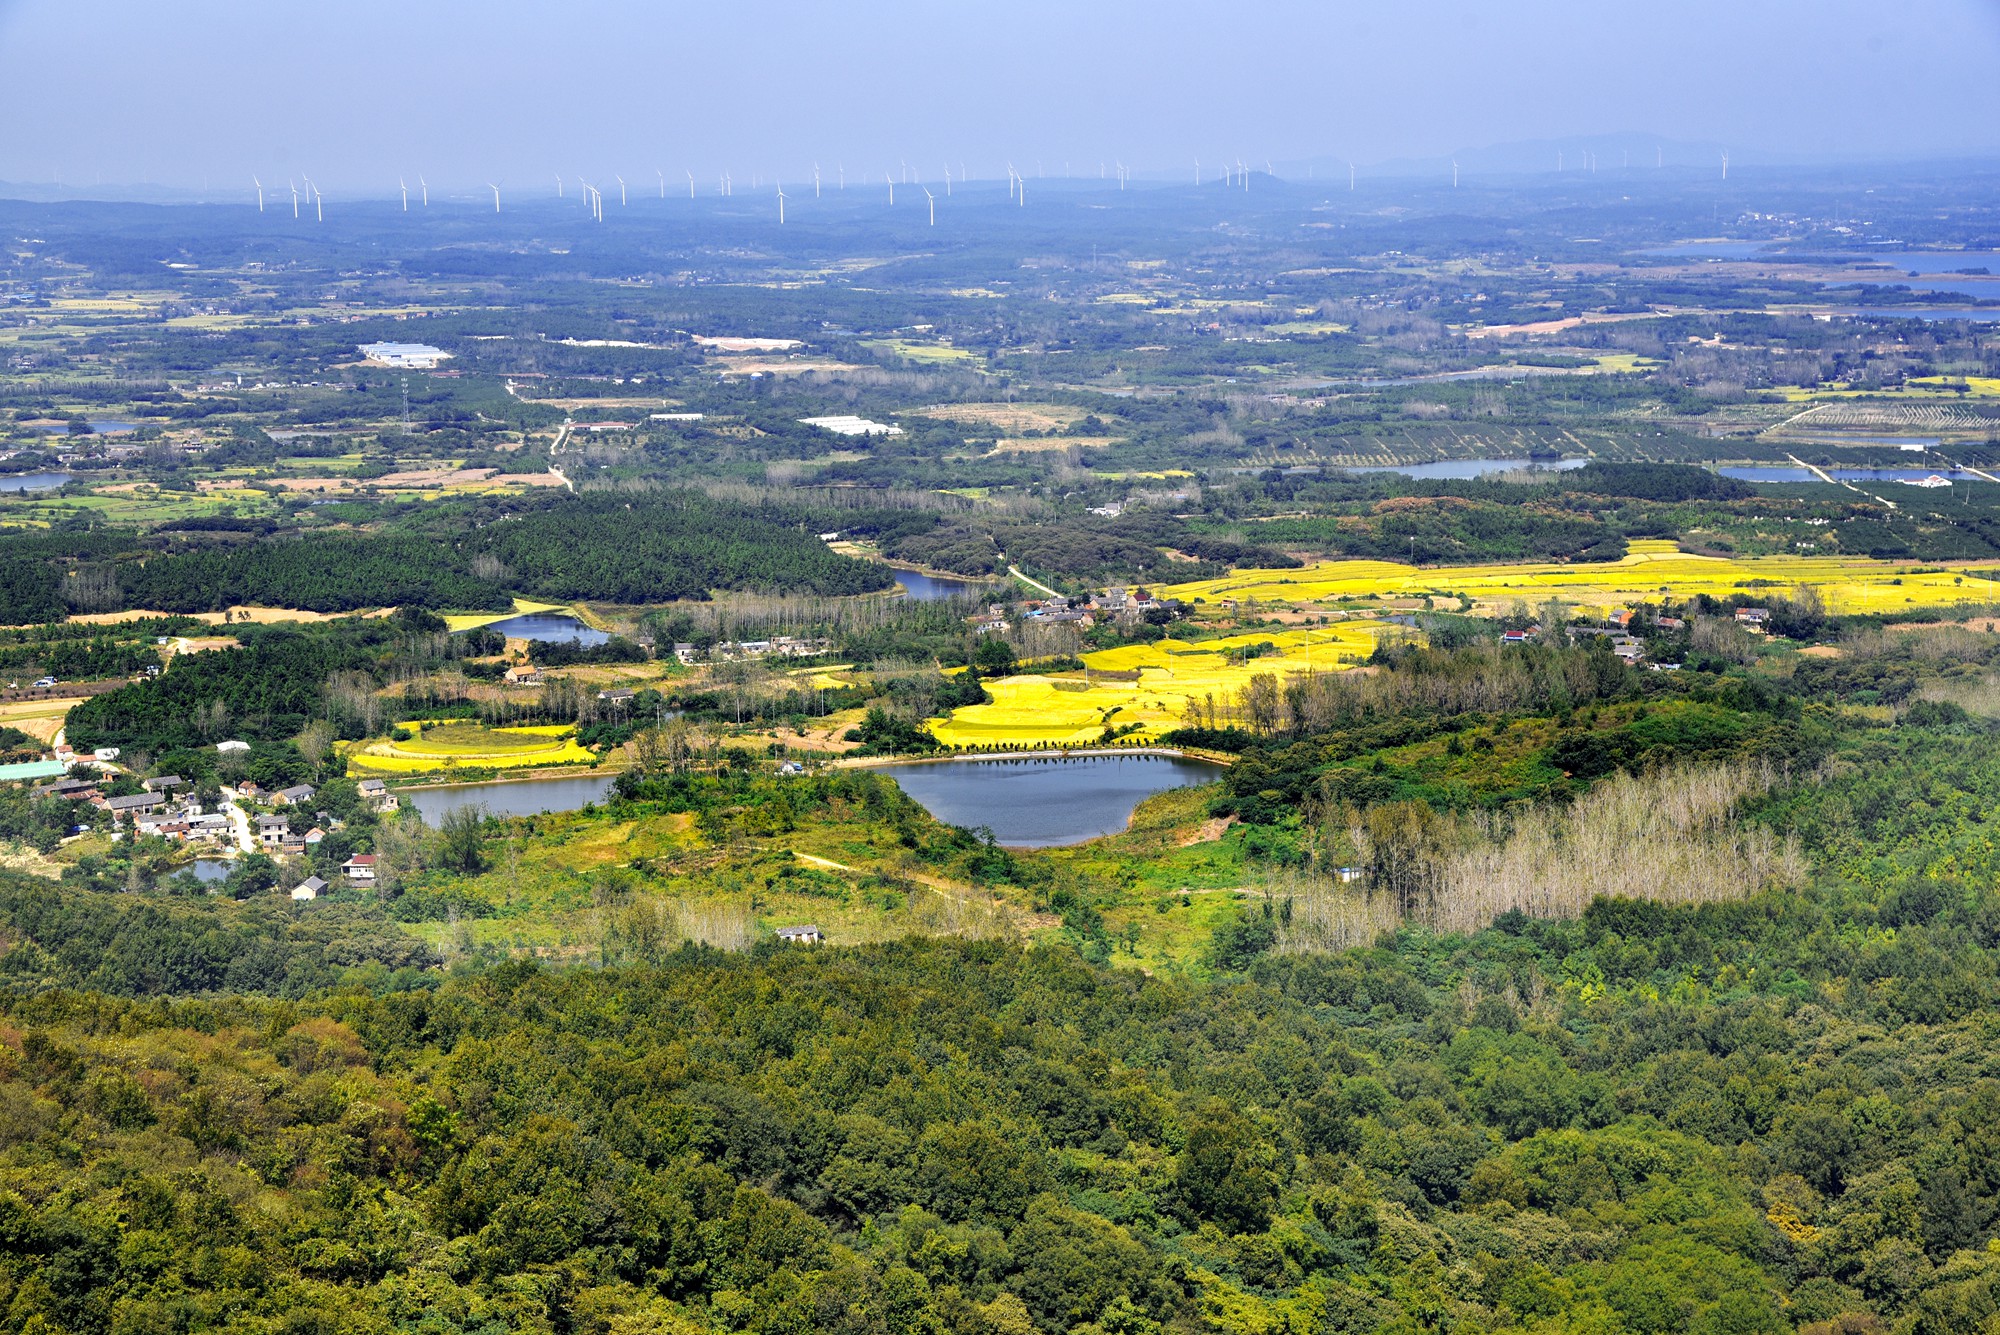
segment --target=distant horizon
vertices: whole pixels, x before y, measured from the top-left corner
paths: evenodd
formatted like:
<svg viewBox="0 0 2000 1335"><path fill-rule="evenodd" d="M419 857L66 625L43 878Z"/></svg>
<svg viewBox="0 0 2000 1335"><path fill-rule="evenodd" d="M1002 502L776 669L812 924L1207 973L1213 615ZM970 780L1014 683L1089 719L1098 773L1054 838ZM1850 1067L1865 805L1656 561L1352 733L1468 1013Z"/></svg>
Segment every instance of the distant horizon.
<svg viewBox="0 0 2000 1335"><path fill-rule="evenodd" d="M0 0L0 54L10 58L0 113L14 131L0 147L0 181L96 190L103 184L212 193L218 182L302 171L346 193L385 189L399 174L478 182L624 173L634 186L658 187L654 171L710 177L726 169L799 179L814 163L876 178L915 162L929 181L963 161L976 179L1001 179L1008 165L1042 180L1122 162L1163 180L1194 164L1430 164L1516 146L1662 139L1752 164L1841 165L1982 160L2000 152L2000 7L1987 0L1931 0L1913 13L1889 14L1860 0L1776 7L1687 0L1662 13L1570 0L1525 0L1501 10L1469 0L1354 0L1337 7L1283 0L1228 11L1204 0L1103 0L1084 6L1025 0L1001 10L939 9L907 0L872 0L838 9L774 0L754 25L714 10L616 0L578 0L560 16L526 0L445 0L419 7L367 0L326 8L190 0L168 7L131 0Z"/></svg>
<svg viewBox="0 0 2000 1335"><path fill-rule="evenodd" d="M1428 156L1365 160L1326 156L1242 163L1252 177L1288 186L1337 181L1344 189L1351 167L1358 186L1442 184L1456 163L1463 184L1500 185L1515 189L1572 184L1590 178L1644 180L1659 171L1676 180L1722 179L1719 145L1689 143L1636 133L1570 136L1560 140L1526 140L1467 147ZM311 200L309 180L327 201L374 202L398 200L398 179L363 184L357 179L249 174L237 179L182 184L147 180L95 181L16 179L0 175L0 199L15 202L252 203L260 177L268 202L289 201L288 184L299 184L302 199ZM1802 156L1763 152L1754 147L1728 149L1728 173L1754 179L1801 178L1823 173L1860 172L1886 176L1930 176L1942 169L2000 172L2000 149L1913 156ZM508 196L537 201L577 197L582 178L565 173L560 197L551 173L495 181L490 174L422 176L434 196L481 200L494 183ZM1098 161L1061 163L1055 171L1031 158L1023 179L1043 189L1118 189L1117 165L1106 163L1106 176L1098 176ZM787 171L723 168L732 174L730 197L772 192L783 183L793 199L813 190L813 166ZM1156 190L1193 186L1198 159L1182 165L1122 163L1129 186ZM951 186L990 190L1009 186L1005 163L990 172L953 162ZM928 185L943 197L945 163L926 171L914 163L896 185L914 191ZM661 175L627 175L626 185L633 204L662 197ZM1602 161L1602 154L1641 143L1664 146L1663 161ZM1238 171L1236 159L1199 160L1203 188L1219 184ZM847 191L884 190L888 172L847 172ZM711 200L723 197L719 172L694 173L694 198ZM688 168L664 173L664 199L688 199ZM837 167L820 164L823 190L838 191ZM615 176L598 175L588 183L615 198ZM421 189L419 175L404 177L413 204ZM1541 151L1548 165L1532 166L1523 161L1530 150ZM1559 168L1554 154L1568 152Z"/></svg>

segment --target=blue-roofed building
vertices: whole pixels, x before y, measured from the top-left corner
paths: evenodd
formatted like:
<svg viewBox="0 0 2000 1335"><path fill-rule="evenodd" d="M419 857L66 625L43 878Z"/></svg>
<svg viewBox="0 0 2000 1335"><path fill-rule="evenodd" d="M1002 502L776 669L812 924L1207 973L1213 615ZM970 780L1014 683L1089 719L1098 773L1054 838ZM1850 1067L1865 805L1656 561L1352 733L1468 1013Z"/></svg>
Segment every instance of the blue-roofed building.
<svg viewBox="0 0 2000 1335"><path fill-rule="evenodd" d="M0 781L24 781L64 776L69 768L60 761L47 760L0 765Z"/></svg>

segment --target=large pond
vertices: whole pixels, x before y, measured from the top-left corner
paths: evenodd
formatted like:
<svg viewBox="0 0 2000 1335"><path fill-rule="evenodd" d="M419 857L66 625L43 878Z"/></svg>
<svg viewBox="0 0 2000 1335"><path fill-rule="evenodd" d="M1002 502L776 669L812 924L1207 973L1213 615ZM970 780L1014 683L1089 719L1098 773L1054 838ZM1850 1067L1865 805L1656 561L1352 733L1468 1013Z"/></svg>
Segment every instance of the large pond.
<svg viewBox="0 0 2000 1335"><path fill-rule="evenodd" d="M936 576L897 568L894 573L896 579L906 589L909 599L924 601L940 601L974 592L982 585L972 581Z"/></svg>
<svg viewBox="0 0 2000 1335"><path fill-rule="evenodd" d="M1473 479L1484 475L1534 468L1553 471L1565 471L1583 467L1587 461L1581 458L1532 460L1483 458L1466 460L1451 460L1412 465L1354 467L1347 470L1356 473L1377 473L1392 472L1419 479Z"/></svg>
<svg viewBox="0 0 2000 1335"><path fill-rule="evenodd" d="M22 492L50 490L62 487L72 480L72 475L58 472L41 472L0 476L0 492Z"/></svg>
<svg viewBox="0 0 2000 1335"><path fill-rule="evenodd" d="M92 434L126 434L137 430L136 424L130 422L107 420L103 421L89 421ZM69 432L68 422L33 424L30 429L40 434L53 435L64 435Z"/></svg>
<svg viewBox="0 0 2000 1335"><path fill-rule="evenodd" d="M234 865L231 861L216 859L197 859L192 865L191 869L196 878L203 883L218 883L227 878Z"/></svg>
<svg viewBox="0 0 2000 1335"><path fill-rule="evenodd" d="M422 789L403 789L397 793L404 805L415 809L426 823L436 827L450 809L461 807L480 807L491 816L522 816L574 810L604 799L613 785L614 775L591 776L492 782Z"/></svg>
<svg viewBox="0 0 2000 1335"><path fill-rule="evenodd" d="M1203 761L1157 755L1096 755L1062 759L974 759L939 762L904 762L881 767L907 794L943 822L971 828L989 827L998 843L1020 847L1050 847L1077 843L1124 830L1140 801L1169 789L1215 782L1223 768Z"/></svg>
<svg viewBox="0 0 2000 1335"><path fill-rule="evenodd" d="M548 642L569 642L588 647L604 644L612 638L609 634L591 628L572 615L565 613L535 612L515 616L490 624L487 628L509 638Z"/></svg>

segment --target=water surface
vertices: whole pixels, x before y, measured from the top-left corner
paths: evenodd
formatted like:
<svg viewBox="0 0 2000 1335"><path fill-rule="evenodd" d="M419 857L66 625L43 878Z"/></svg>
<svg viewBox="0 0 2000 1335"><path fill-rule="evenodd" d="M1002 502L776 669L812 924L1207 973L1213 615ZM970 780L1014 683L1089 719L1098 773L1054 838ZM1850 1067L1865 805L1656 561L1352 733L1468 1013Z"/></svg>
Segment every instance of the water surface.
<svg viewBox="0 0 2000 1335"><path fill-rule="evenodd" d="M72 475L58 472L41 472L0 476L0 492L24 492L57 489L72 481Z"/></svg>
<svg viewBox="0 0 2000 1335"><path fill-rule="evenodd" d="M1392 472L1419 479L1472 479L1488 474L1535 468L1550 471L1565 471L1583 467L1588 461L1582 458L1537 460L1483 458L1466 460L1449 460L1423 464L1382 466L1352 467L1345 470L1357 473L1377 473Z"/></svg>
<svg viewBox="0 0 2000 1335"><path fill-rule="evenodd" d="M612 637L608 634L591 628L572 615L565 613L536 612L514 616L485 627L506 637L545 642L569 642L588 647L604 644Z"/></svg>
<svg viewBox="0 0 2000 1335"><path fill-rule="evenodd" d="M1221 766L1191 759L1145 755L1096 755L1068 759L973 759L938 762L906 762L881 767L907 794L943 822L970 828L989 827L1000 844L1019 847L1049 847L1073 844L1124 830L1139 802L1167 789L1215 782L1224 773Z"/></svg>
<svg viewBox="0 0 2000 1335"><path fill-rule="evenodd" d="M426 823L436 827L448 811L460 807L482 807L489 816L522 816L574 810L603 799L611 788L615 775L593 775L517 781L502 781L421 789L402 789L397 793L404 805L415 809Z"/></svg>
<svg viewBox="0 0 2000 1335"><path fill-rule="evenodd" d="M974 592L980 585L974 581L931 575L897 568L893 576L906 588L909 599L921 601L940 601Z"/></svg>

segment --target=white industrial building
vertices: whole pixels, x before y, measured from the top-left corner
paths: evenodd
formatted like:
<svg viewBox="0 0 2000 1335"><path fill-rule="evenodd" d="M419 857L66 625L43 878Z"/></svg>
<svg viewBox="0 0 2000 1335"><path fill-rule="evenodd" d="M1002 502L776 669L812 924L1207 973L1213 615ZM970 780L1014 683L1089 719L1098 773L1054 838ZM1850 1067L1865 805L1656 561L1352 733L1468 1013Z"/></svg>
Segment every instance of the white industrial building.
<svg viewBox="0 0 2000 1335"><path fill-rule="evenodd" d="M427 344L382 342L360 346L359 351L371 362L397 369L433 369L442 360L447 359L452 355Z"/></svg>

